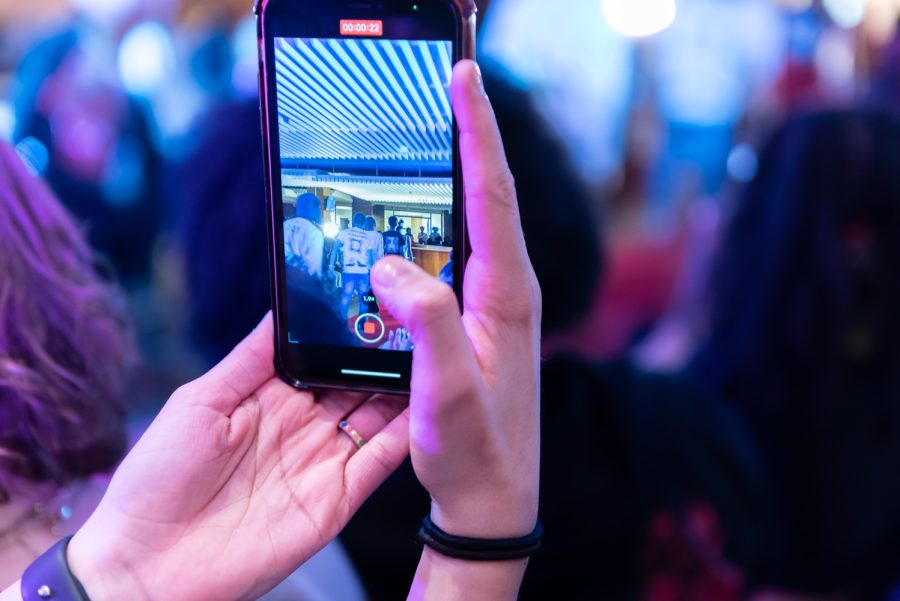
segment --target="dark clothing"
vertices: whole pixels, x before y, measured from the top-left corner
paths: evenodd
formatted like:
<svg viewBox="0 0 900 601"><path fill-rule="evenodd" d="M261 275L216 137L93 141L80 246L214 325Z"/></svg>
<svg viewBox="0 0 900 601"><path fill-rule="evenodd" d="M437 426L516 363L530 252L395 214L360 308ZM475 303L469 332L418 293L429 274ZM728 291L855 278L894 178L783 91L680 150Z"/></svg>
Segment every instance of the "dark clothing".
<svg viewBox="0 0 900 601"><path fill-rule="evenodd" d="M773 571L766 576L773 585L810 594L826 594L841 591L860 601L881 601L900 580L900 408L896 385L879 378L876 370L832 369L815 371L780 356L781 373L792 374L790 394L779 397L759 385L772 382L772 375L752 378L749 373L729 381L722 389L742 412L759 442L771 480L777 511L778 541L770 554Z"/></svg>
<svg viewBox="0 0 900 601"><path fill-rule="evenodd" d="M755 448L743 426L725 403L701 394L685 379L639 373L624 362L598 366L563 360L546 364L543 373L541 517L546 530L544 546L529 566L520 598L524 600L656 599L651 589L669 583L679 587L683 598L718 601L741 598L745 574L753 575L765 550L768 521L766 484ZM411 543L422 515L428 511L427 497L415 483L413 472L407 466L383 487L344 532L344 541L374 599L402 598L421 549Z"/></svg>
<svg viewBox="0 0 900 601"><path fill-rule="evenodd" d="M388 230L383 233L384 243L384 249L385 255L392 255L405 256L406 240L405 235L393 230Z"/></svg>
<svg viewBox="0 0 900 601"><path fill-rule="evenodd" d="M565 360L548 363L543 370L542 518L546 529L545 546L529 568L522 599L616 599L653 598L648 592L659 580L675 580L688 599L702 599L692 591L704 587L718 590L717 599L740 598L740 573L755 574L764 560L770 523L767 483L757 451L745 427L724 402L703 394L685 378L640 373L624 362L596 366ZM713 522L706 532L695 532L695 520ZM729 572L728 562L739 568Z"/></svg>
<svg viewBox="0 0 900 601"><path fill-rule="evenodd" d="M427 239L428 245L437 246L442 246L443 239L441 235L437 233L434 233Z"/></svg>
<svg viewBox="0 0 900 601"><path fill-rule="evenodd" d="M271 307L265 210L248 210L249 206L262 206L266 200L260 183L264 177L263 158L258 150L262 143L258 120L258 101L216 107L209 116L194 155L187 160L174 179L173 189L178 208L178 242L185 261L187 296L187 322L191 341L211 366L221 360L247 335Z"/></svg>

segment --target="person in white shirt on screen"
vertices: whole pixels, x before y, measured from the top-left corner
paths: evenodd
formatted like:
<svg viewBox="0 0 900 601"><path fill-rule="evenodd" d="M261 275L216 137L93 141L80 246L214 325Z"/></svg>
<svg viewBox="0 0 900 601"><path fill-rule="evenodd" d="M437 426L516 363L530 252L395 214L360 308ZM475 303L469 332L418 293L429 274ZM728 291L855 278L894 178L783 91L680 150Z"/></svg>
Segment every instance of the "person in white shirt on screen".
<svg viewBox="0 0 900 601"><path fill-rule="evenodd" d="M333 271L335 261L339 251L343 249L342 282L341 309L343 315L349 316L350 305L355 291L360 299L370 290L369 273L375 262L375 251L372 246L372 238L365 229L366 223L366 217L361 213L356 213L353 218L353 227L339 233L329 260L329 272Z"/></svg>
<svg viewBox="0 0 900 601"><path fill-rule="evenodd" d="M323 258L325 240L321 225L321 201L313 194L307 193L298 197L296 205L296 217L285 222L284 227L285 261L288 267L300 268L312 276L320 276L322 272Z"/></svg>

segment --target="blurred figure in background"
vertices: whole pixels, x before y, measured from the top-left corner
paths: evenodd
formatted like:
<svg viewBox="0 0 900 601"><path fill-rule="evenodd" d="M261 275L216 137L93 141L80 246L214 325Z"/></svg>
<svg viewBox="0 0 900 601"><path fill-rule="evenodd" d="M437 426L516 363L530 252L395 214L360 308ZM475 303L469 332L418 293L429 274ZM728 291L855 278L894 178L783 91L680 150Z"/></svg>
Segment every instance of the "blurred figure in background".
<svg viewBox="0 0 900 601"><path fill-rule="evenodd" d="M178 244L183 258L187 308L186 319L190 339L209 366L221 360L270 308L264 186L261 135L259 129L258 102L224 104L211 113L206 122L215 126L201 127L203 135L194 154L175 175L172 188L176 195Z"/></svg>
<svg viewBox="0 0 900 601"><path fill-rule="evenodd" d="M899 28L881 53L881 65L875 76L869 96L869 102L886 110L900 112L900 30Z"/></svg>
<svg viewBox="0 0 900 601"><path fill-rule="evenodd" d="M779 511L780 545L770 553L773 584L810 593L844 592L857 599L882 599L890 586L900 581L900 401L900 183L900 120L882 113L838 112L801 117L780 128L763 152L758 176L749 186L725 235L711 291L708 336L693 365L696 376L735 403L752 427L774 481Z"/></svg>
<svg viewBox="0 0 900 601"><path fill-rule="evenodd" d="M123 90L116 61L121 28L137 11L136 2L123 0L101 8L85 3L79 17L70 22L65 30L44 40L26 55L16 73L12 88L16 117L14 140L34 171L42 174L72 214L87 223L89 240L94 248L109 257L124 282L130 286L139 285L149 278L151 252L163 218L165 204L161 191L161 159L152 142L147 118L141 105Z"/></svg>
<svg viewBox="0 0 900 601"><path fill-rule="evenodd" d="M597 290L603 285L606 266L599 219L590 208L590 196L553 138L540 124L526 94L486 73L486 87L491 94L518 189L526 241L544 296L543 345L546 361L543 372L542 479L542 516L547 530L543 550L531 562L521 599L642 599L656 601L672 598L724 601L739 598L764 557L768 506L766 484L752 439L734 411L686 379L645 374L624 361L588 363L569 356L565 334L580 327L593 308Z"/></svg>
<svg viewBox="0 0 900 601"><path fill-rule="evenodd" d="M673 201L680 198L716 197L726 180L728 156L734 145L736 129L751 103L772 85L785 54L787 38L780 10L774 3L755 0L682 0L678 5L678 16L673 25L652 39L653 60L648 67L662 124L663 142L650 187L650 208L663 215L651 215L651 219L671 219L674 212Z"/></svg>

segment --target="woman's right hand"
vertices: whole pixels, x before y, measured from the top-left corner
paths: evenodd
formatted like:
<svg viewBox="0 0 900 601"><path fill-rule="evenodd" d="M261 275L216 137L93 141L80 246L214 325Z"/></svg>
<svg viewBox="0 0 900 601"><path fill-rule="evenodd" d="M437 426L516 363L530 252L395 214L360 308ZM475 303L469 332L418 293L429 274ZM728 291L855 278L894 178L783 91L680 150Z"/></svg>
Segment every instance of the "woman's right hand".
<svg viewBox="0 0 900 601"><path fill-rule="evenodd" d="M414 470L432 497L432 519L439 528L454 535L488 539L520 537L531 533L537 521L539 466L539 359L541 296L523 238L513 179L508 168L497 125L476 65L469 60L455 66L451 95L460 131L460 147L466 195L468 229L472 248L465 275L464 306L462 316L452 290L408 261L391 257L379 263L371 274L376 294L390 312L410 331L415 348L410 406L410 445ZM427 550L411 597L428 597L428 591L440 591L441 599L453 598L447 587L459 587L475 573L485 576L477 583L487 598L515 597L525 562L510 562L503 568L450 560ZM510 576L503 587L503 570ZM472 600L472 586L465 597ZM493 583L502 585L488 592ZM446 369L451 357L453 369Z"/></svg>

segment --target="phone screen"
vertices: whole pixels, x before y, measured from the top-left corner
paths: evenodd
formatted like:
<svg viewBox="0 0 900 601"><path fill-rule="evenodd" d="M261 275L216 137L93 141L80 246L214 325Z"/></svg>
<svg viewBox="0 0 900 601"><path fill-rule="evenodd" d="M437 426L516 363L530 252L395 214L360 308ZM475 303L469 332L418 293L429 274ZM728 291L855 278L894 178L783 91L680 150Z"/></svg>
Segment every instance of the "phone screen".
<svg viewBox="0 0 900 601"><path fill-rule="evenodd" d="M412 262L453 287L454 205L454 129L449 90L454 54L453 40L387 39L382 21L341 19L341 37L275 37L274 58L279 146L288 344L363 348L393 353L410 353L413 349L409 334L381 303L372 290L370 276L373 265L389 255ZM342 375L400 378L402 374L342 366Z"/></svg>

